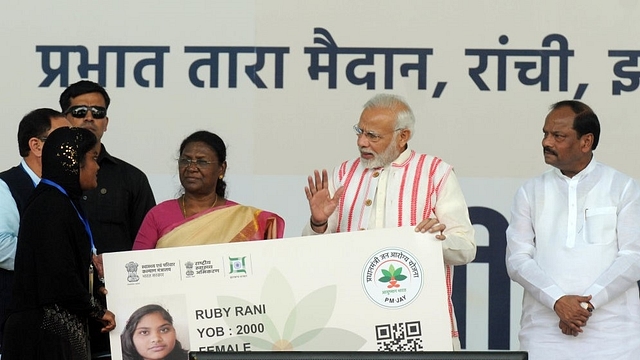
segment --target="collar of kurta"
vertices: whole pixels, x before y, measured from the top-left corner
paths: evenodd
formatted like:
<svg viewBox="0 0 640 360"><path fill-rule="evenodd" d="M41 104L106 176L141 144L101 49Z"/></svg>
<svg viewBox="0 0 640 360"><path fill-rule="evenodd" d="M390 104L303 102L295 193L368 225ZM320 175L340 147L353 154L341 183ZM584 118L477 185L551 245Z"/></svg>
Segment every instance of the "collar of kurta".
<svg viewBox="0 0 640 360"><path fill-rule="evenodd" d="M580 180L589 174L596 166L597 162L595 159L595 155L594 155L588 165L582 170L571 178L568 177L563 174L562 173L560 169L554 167L553 170L555 174L559 177L567 180L571 180L575 181Z"/></svg>

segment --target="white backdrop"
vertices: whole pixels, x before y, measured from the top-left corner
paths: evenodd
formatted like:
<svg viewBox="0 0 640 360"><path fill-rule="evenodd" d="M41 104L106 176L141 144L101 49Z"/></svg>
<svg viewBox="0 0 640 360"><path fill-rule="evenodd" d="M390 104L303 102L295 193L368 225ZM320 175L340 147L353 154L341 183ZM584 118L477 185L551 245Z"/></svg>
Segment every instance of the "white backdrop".
<svg viewBox="0 0 640 360"><path fill-rule="evenodd" d="M637 39L640 34L638 0L623 0L614 2L586 1L316 1L275 0L263 1L77 1L65 0L53 1L5 1L0 12L1 47L0 92L3 120L0 124L0 168L7 168L19 162L16 140L17 124L24 114L37 107L58 108L57 99L67 83L59 75L43 87L48 71L42 64L47 46L85 47L88 58L83 62L77 52L71 52L65 67L59 50L53 51L48 66L64 71L70 84L84 77L99 82L99 67L103 67L103 83L112 98L109 127L103 139L110 152L140 167L149 177L158 202L175 196L179 190L175 161L180 140L194 131L205 128L220 135L228 145L228 198L274 211L286 218L286 237L298 236L309 215L303 193L307 175L317 168L328 168L357 155L352 125L357 122L363 102L380 91L403 95L413 107L417 120L416 133L409 145L417 151L436 154L455 166L470 207L492 208L508 220L511 198L522 181L545 170L540 144L542 123L549 105L560 100L578 97L593 107L601 120L603 131L596 157L638 179L640 170L633 162L640 125L636 118L638 96L632 88L616 92L614 84L633 85L638 82ZM371 88L348 80L346 70L350 62L365 55L337 54L335 88L330 88L329 74L321 72L316 80L310 74L311 55L304 50L323 46L314 42L314 27L328 30L339 49L360 51L364 48L388 54L397 49L431 49L426 65L426 89L419 89L419 73L413 70L401 77L400 65L417 62L417 56L395 55L391 85L385 87L385 55L373 55L374 65L362 65L353 70L356 78L375 72ZM206 84L199 88L190 80L189 69L195 61L208 57L185 49L195 47L268 48L283 48L280 77L274 54L266 53L264 66L258 73L266 88L259 88L244 71L257 60L255 53L238 53L236 85L230 86L229 52L219 54L219 86L211 88L209 68L201 67L196 76ZM483 349L490 347L488 323L488 266L475 262L467 273L466 348ZM561 71L561 55L548 56L548 90L539 83L527 85L519 77L518 62L537 66L526 75L535 79L547 51L559 49L557 42L543 47L543 40L553 33L567 40L567 70ZM162 47L163 67L144 66L141 76L150 83L146 86L134 78L135 66L153 54L128 52L122 64L112 51L100 60L99 52L109 46ZM480 75L489 89L481 90L468 71L478 67L480 56L466 54L474 49L501 50L505 60L503 90L497 89L500 76L497 56L488 56L486 71ZM511 297L510 346L515 349L521 289L505 287L494 291ZM492 230L477 225L479 246L489 247ZM628 56L612 56L609 51L631 51ZM320 57L320 65L327 65L327 54ZM561 79L566 78L566 89L562 89ZM83 73L83 65L93 69Z"/></svg>

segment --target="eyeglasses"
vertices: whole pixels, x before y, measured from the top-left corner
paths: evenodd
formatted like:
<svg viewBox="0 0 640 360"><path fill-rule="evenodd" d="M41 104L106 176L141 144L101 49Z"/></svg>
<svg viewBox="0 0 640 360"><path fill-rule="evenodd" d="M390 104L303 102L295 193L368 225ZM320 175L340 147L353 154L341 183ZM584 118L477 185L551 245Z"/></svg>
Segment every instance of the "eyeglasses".
<svg viewBox="0 0 640 360"><path fill-rule="evenodd" d="M88 111L91 111L92 117L95 119L102 119L106 117L107 111L106 107L96 106L92 106L81 105L77 106L72 106L66 110L64 114L70 114L75 118L84 118L87 114Z"/></svg>
<svg viewBox="0 0 640 360"><path fill-rule="evenodd" d="M370 142L375 143L382 139L384 136L371 131L366 131L359 127L357 123L353 127L353 128L357 136L364 135L367 139ZM398 128L393 130L393 132L400 130L405 130L402 128Z"/></svg>
<svg viewBox="0 0 640 360"><path fill-rule="evenodd" d="M196 159L180 158L179 157L178 162L179 167L187 167L193 164L196 168L201 169L206 168L210 165L215 163L215 161L209 161L202 159Z"/></svg>
<svg viewBox="0 0 640 360"><path fill-rule="evenodd" d="M41 137L37 137L37 140L38 138L41 142L45 142L47 139L47 137L45 136Z"/></svg>

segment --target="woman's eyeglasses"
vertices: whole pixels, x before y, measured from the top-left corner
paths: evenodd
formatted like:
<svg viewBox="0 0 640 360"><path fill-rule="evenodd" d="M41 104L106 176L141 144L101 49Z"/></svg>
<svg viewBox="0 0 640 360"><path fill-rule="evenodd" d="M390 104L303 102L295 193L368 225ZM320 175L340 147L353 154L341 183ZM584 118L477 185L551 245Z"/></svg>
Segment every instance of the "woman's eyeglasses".
<svg viewBox="0 0 640 360"><path fill-rule="evenodd" d="M214 163L216 162L214 161L209 161L202 159L196 159L180 158L179 157L178 162L179 167L187 167L193 164L196 168L201 169L205 168Z"/></svg>

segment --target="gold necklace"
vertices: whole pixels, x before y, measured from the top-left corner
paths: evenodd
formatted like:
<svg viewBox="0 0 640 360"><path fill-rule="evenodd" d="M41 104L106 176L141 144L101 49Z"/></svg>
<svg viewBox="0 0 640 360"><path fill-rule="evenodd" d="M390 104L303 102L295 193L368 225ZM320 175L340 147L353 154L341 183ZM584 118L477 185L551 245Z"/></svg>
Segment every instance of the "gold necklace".
<svg viewBox="0 0 640 360"><path fill-rule="evenodd" d="M181 198L182 211L183 213L184 218L187 218L185 200L185 195L183 194ZM210 207L212 208L216 205L218 198L217 192L213 203Z"/></svg>

